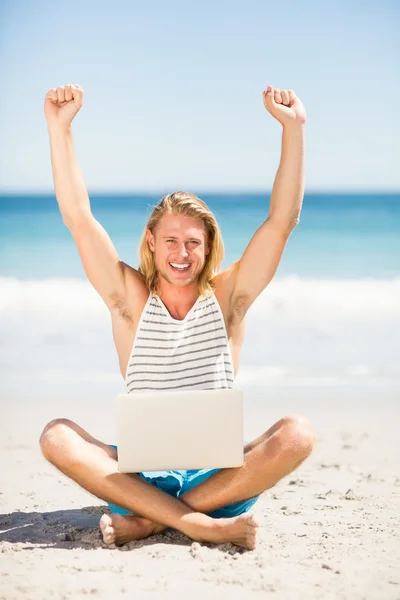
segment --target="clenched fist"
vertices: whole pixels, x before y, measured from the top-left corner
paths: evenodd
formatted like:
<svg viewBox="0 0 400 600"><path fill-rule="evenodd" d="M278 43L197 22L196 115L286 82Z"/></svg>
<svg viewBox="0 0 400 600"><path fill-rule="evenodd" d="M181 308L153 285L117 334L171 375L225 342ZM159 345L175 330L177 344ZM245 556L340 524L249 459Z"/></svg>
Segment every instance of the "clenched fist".
<svg viewBox="0 0 400 600"><path fill-rule="evenodd" d="M263 97L264 105L268 112L284 126L293 124L294 123L304 125L307 119L304 105L293 90L280 90L269 85L263 93Z"/></svg>
<svg viewBox="0 0 400 600"><path fill-rule="evenodd" d="M69 126L75 116L82 106L84 91L79 85L73 84L53 88L46 94L44 110L48 124L55 124Z"/></svg>

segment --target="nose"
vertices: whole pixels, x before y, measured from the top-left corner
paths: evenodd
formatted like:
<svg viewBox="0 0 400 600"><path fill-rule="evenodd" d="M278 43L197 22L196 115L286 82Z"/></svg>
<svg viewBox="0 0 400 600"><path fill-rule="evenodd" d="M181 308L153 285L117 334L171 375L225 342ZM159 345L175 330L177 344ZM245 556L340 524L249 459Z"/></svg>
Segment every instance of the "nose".
<svg viewBox="0 0 400 600"><path fill-rule="evenodd" d="M189 254L185 243L182 243L180 247L179 255L184 258L186 258Z"/></svg>

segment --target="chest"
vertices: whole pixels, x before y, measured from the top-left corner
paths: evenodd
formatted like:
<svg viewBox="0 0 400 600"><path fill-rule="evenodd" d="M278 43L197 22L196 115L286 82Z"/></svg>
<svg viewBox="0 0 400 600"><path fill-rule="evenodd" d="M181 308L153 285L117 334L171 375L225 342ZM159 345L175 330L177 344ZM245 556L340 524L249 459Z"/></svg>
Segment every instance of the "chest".
<svg viewBox="0 0 400 600"><path fill-rule="evenodd" d="M218 303L214 297L199 298L183 319L177 319L172 316L160 298L154 296L149 298L138 322L135 337L135 348L141 349L145 347L154 349L161 348L166 349L168 355L173 355L178 349L203 347L219 340L226 340L227 337L224 316Z"/></svg>
<svg viewBox="0 0 400 600"><path fill-rule="evenodd" d="M232 387L234 382L234 374L229 343L222 311L214 297L199 298L183 320L175 320L158 297L150 297L138 323L132 349L128 361L126 380L128 393L140 390L209 389Z"/></svg>
<svg viewBox="0 0 400 600"><path fill-rule="evenodd" d="M223 297L215 297L216 305L210 307L206 310L200 306L195 305L184 320L175 320L161 304L154 303L154 307L149 305L152 301L148 297L132 311L125 310L112 313L112 333L118 356L121 375L125 378L127 373L128 365L134 345L144 346L140 351L153 353L158 345L164 348L164 352L170 357L186 348L186 354L200 346L194 342L208 338L214 345L224 341L224 336L231 352L235 374L238 370L240 353L244 335L244 323L229 319L228 306ZM184 344L193 344L192 348Z"/></svg>

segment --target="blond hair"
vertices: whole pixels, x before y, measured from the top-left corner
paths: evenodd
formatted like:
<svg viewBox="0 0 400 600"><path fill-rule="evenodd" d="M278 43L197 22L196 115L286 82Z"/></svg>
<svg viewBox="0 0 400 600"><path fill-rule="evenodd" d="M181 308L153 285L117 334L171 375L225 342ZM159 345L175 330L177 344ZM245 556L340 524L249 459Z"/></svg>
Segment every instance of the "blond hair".
<svg viewBox="0 0 400 600"><path fill-rule="evenodd" d="M224 245L220 229L215 217L204 201L191 193L181 191L166 195L161 200L158 205L154 207L141 239L139 254L140 261L139 270L144 276L149 291L155 293L159 292L159 279L154 256L148 244L146 233L148 228L154 236L159 220L165 215L183 215L192 217L202 220L206 229L207 241L210 247L203 269L198 278L198 295L210 295L214 289L212 279L218 272L224 256Z"/></svg>

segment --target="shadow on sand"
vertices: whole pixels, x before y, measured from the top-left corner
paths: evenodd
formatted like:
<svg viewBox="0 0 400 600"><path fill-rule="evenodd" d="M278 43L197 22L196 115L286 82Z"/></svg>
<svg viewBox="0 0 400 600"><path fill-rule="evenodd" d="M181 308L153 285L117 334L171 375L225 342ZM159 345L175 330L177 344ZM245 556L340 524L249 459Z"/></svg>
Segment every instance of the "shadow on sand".
<svg viewBox="0 0 400 600"><path fill-rule="evenodd" d="M22 549L27 550L35 548L56 548L65 549L84 548L89 550L95 548L115 549L124 551L158 543L168 543L191 546L192 541L180 532L170 529L146 539L130 543L122 547L108 546L102 541L99 525L100 516L108 511L103 506L93 506L80 509L61 510L49 512L25 512L19 511L9 514L0 514L0 543L5 542L19 544L29 544Z"/></svg>

